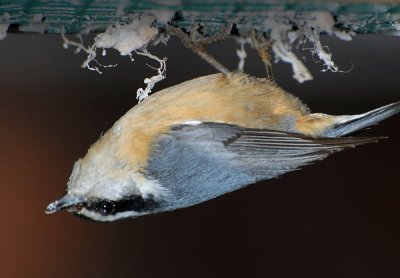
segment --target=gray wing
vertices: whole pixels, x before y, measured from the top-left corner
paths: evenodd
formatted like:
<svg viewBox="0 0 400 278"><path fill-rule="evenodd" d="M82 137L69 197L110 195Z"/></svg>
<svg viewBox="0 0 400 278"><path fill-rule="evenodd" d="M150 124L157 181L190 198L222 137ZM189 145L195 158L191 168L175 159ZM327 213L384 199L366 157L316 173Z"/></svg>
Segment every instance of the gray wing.
<svg viewBox="0 0 400 278"><path fill-rule="evenodd" d="M148 166L148 174L172 191L176 207L186 206L204 201L245 186L258 181L274 178L326 157L331 153L359 145L377 141L377 138L309 138L303 135L285 132L259 129L250 129L228 124L210 123L202 123L197 125L183 125L175 126L169 133L164 135L157 141Z"/></svg>

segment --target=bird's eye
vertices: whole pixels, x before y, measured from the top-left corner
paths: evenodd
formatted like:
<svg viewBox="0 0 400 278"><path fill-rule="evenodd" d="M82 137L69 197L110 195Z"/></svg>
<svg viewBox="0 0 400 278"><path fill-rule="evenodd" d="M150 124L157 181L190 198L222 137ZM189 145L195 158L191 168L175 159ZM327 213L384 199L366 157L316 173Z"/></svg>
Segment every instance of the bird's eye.
<svg viewBox="0 0 400 278"><path fill-rule="evenodd" d="M97 208L100 213L104 215L108 215L113 213L115 209L115 203L111 201L102 201L101 203L100 201L98 208Z"/></svg>

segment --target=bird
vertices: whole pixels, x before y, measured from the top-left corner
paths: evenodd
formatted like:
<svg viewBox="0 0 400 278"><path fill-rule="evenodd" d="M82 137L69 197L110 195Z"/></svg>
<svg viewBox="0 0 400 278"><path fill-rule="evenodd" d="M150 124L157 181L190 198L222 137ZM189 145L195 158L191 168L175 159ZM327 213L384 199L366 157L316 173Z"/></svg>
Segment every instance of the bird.
<svg viewBox="0 0 400 278"><path fill-rule="evenodd" d="M227 74L218 73L196 78L162 90L152 95L131 109L91 146L84 157L75 162L64 197L49 204L45 212L49 214L64 210L86 219L101 222L107 222L175 210L192 206L261 181L279 177L285 174L322 159L335 152L360 145L378 141L378 137L350 137L346 136L373 125L400 112L400 101L357 115L331 115L320 113L312 113L306 104L267 78L259 78L243 73L232 72Z"/></svg>

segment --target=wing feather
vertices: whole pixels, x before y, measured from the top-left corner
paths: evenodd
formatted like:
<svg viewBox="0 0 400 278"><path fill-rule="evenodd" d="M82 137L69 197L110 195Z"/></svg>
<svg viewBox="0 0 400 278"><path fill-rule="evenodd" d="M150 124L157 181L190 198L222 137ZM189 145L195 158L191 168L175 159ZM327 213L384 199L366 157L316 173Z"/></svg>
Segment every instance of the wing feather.
<svg viewBox="0 0 400 278"><path fill-rule="evenodd" d="M322 159L335 152L367 143L376 142L378 138L349 137L337 138L311 138L303 135L279 131L243 128L239 126L216 123L202 123L197 125L178 125L162 136L156 143L148 167L148 174L174 192L176 206L180 207L210 199L245 186L260 180L275 178L285 173L299 169L303 166ZM193 200L187 198L197 198Z"/></svg>

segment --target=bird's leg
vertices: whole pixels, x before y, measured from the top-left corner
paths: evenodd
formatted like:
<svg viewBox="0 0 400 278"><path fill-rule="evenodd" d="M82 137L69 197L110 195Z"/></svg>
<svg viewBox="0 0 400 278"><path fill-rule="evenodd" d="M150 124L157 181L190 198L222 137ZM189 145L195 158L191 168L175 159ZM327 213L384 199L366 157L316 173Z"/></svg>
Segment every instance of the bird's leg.
<svg viewBox="0 0 400 278"><path fill-rule="evenodd" d="M271 50L271 43L267 41L263 34L258 32L255 30L251 33L250 40L251 38L253 48L255 49L265 65L267 77L269 80L274 81L274 78L272 68L272 64L270 52Z"/></svg>
<svg viewBox="0 0 400 278"><path fill-rule="evenodd" d="M195 38L195 34L192 30L189 37L181 28L175 27L171 25L167 25L166 29L167 33L180 39L184 46L190 49L208 63L216 69L225 75L229 74L231 72L220 63L212 56L205 50L205 45L224 39L228 37L228 31L230 31L232 25L229 25L225 32L221 32L214 36L210 37Z"/></svg>

